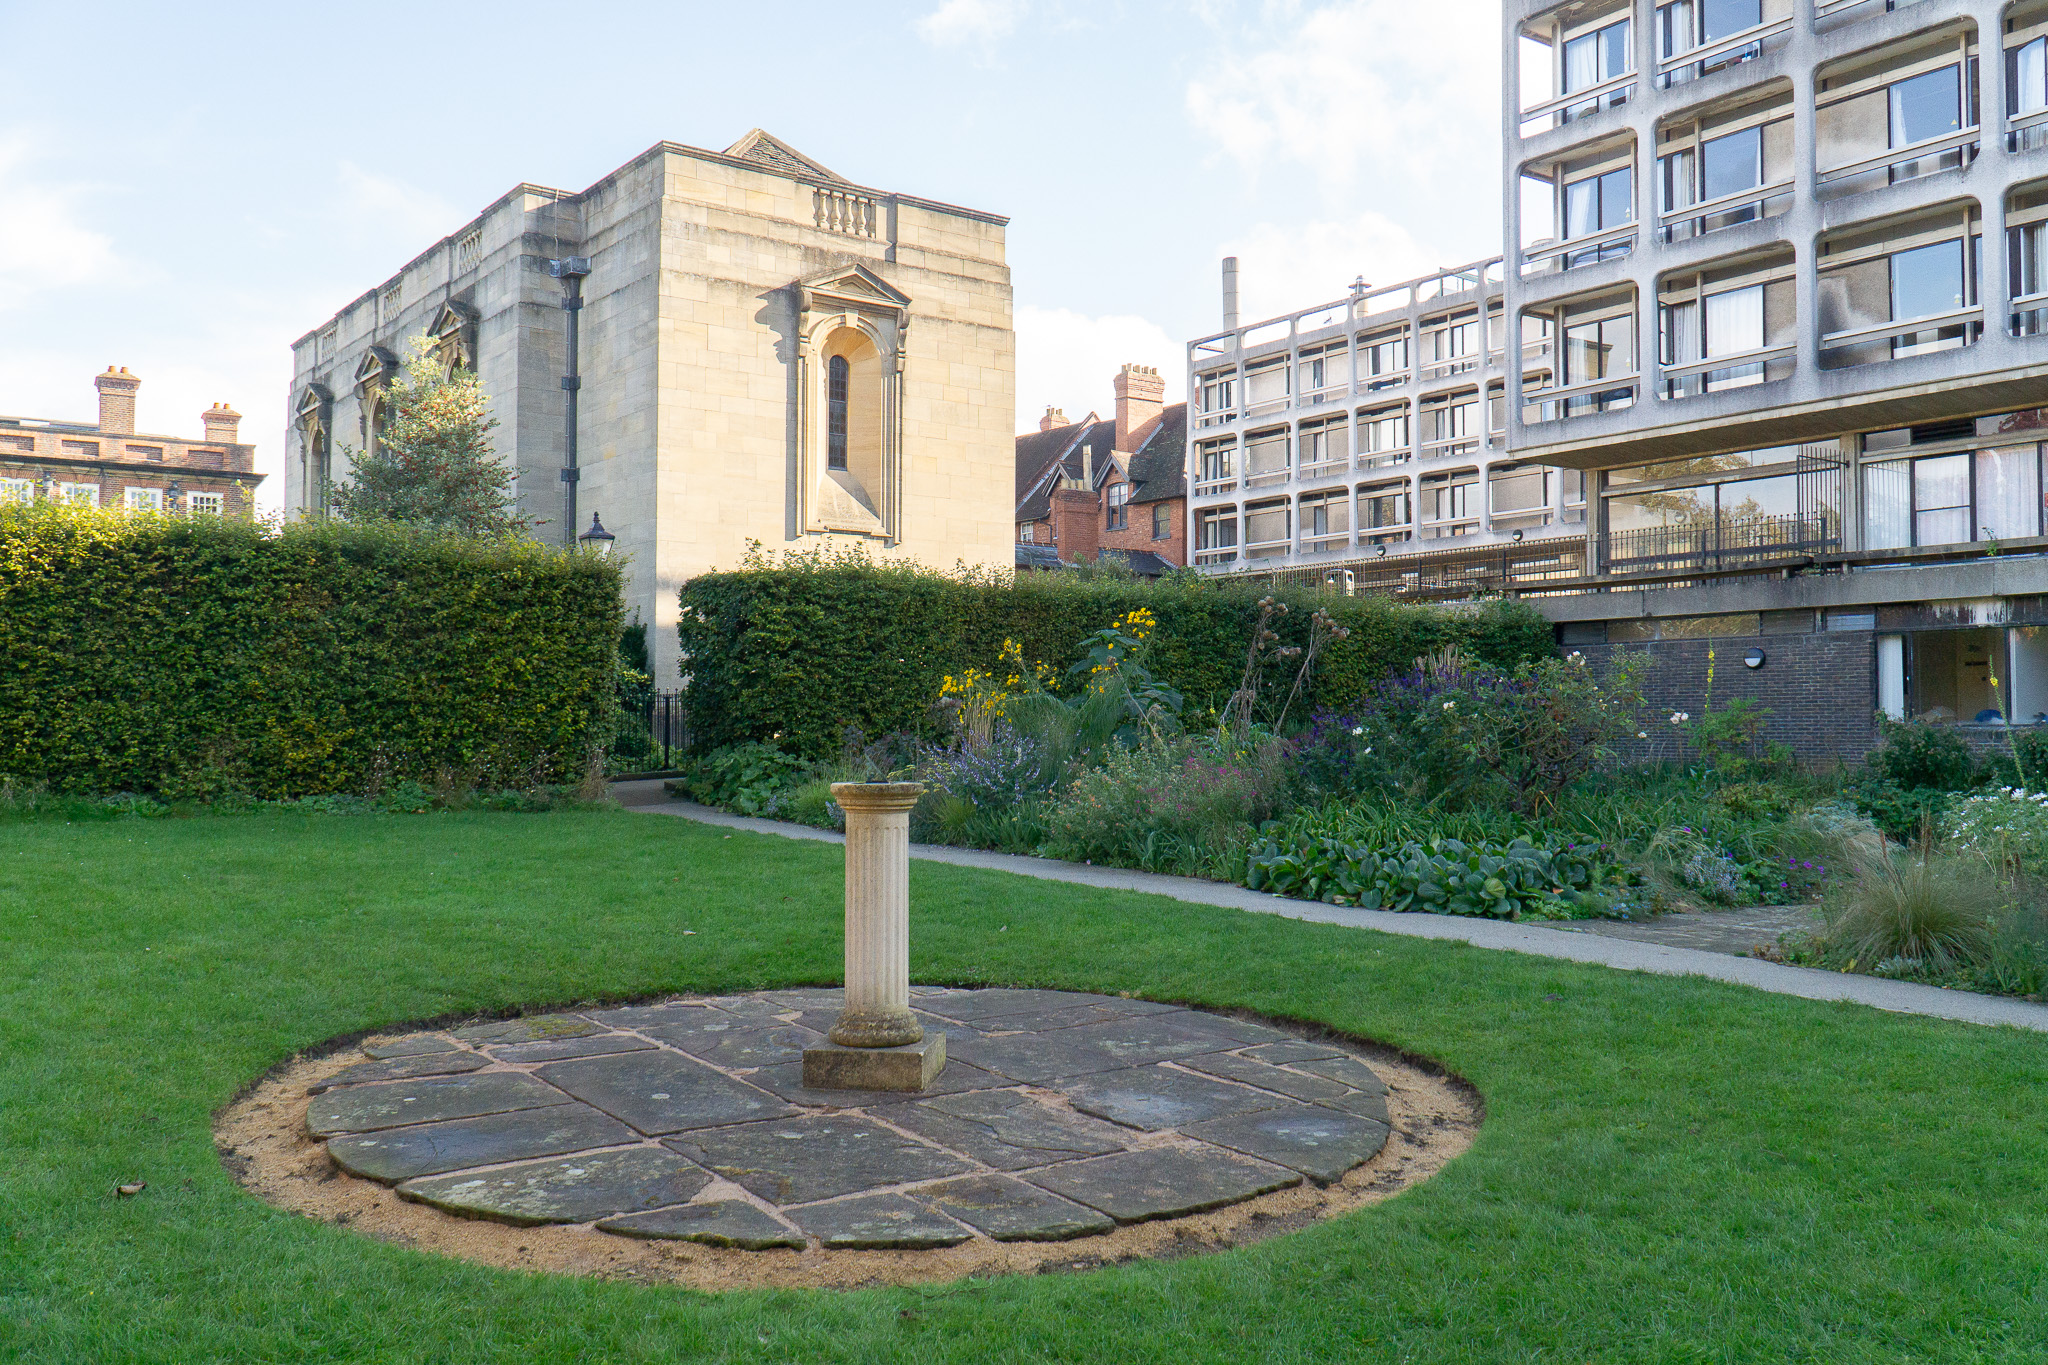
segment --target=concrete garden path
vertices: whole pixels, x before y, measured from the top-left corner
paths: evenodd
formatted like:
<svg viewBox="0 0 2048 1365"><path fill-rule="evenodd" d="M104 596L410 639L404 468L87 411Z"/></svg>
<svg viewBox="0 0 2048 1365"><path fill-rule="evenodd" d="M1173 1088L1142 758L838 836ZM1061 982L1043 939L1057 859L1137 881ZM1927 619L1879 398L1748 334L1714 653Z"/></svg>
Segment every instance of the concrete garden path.
<svg viewBox="0 0 2048 1365"><path fill-rule="evenodd" d="M1894 1012L2048 1032L2048 1006L1867 976L1784 965L1705 949L1519 923L1437 915L1373 911L1284 898L1218 882L941 846L911 845L912 858L987 869L1105 889L1154 894L1182 901L1422 938L1458 940L1482 947L1659 974L1699 976L1807 999L1848 1001ZM660 780L614 783L612 796L630 810L685 818L705 824L794 838L842 842L839 834L794 824L737 816L669 797Z"/></svg>

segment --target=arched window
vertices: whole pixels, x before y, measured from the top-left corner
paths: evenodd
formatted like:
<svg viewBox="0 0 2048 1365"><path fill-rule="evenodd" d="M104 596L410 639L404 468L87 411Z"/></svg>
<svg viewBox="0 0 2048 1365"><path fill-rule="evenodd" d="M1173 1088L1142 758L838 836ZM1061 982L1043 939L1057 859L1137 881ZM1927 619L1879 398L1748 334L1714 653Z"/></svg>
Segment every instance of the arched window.
<svg viewBox="0 0 2048 1365"><path fill-rule="evenodd" d="M849 363L844 355L832 355L828 365L828 468L845 471L848 467L848 419Z"/></svg>

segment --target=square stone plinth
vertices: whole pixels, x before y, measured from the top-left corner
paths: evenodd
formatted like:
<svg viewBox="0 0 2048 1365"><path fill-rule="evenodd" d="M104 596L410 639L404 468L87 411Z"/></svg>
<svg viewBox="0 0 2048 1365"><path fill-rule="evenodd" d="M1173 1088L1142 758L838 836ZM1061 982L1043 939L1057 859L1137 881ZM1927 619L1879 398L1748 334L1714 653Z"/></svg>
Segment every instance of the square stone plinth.
<svg viewBox="0 0 2048 1365"><path fill-rule="evenodd" d="M883 1048L847 1047L824 1041L803 1050L803 1084L812 1089L917 1092L927 1090L937 1079L946 1062L946 1034L933 1031L914 1044Z"/></svg>

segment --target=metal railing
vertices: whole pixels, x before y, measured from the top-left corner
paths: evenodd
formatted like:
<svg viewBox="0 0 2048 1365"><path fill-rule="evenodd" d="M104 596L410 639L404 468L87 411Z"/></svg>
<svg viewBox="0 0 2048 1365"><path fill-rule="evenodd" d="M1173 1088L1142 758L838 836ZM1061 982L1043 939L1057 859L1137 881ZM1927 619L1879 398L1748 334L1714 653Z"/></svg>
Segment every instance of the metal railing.
<svg viewBox="0 0 2048 1365"><path fill-rule="evenodd" d="M1240 576L1274 584L1316 584L1351 595L1375 595L1434 600L1541 591L1549 582L1584 578L1587 568L1584 536L1563 536L1546 540L1500 544L1450 551L1374 555L1337 562L1249 572Z"/></svg>
<svg viewBox="0 0 2048 1365"><path fill-rule="evenodd" d="M1600 572L1610 574L1698 569L1709 573L1748 562L1839 551L1842 547L1840 516L1829 511L1816 514L1727 519L1610 533L1601 539Z"/></svg>
<svg viewBox="0 0 2048 1365"><path fill-rule="evenodd" d="M687 750L689 743L688 717L680 690L651 693L641 713L647 725L651 742L649 763L659 754L659 768L664 771L673 768L675 760Z"/></svg>

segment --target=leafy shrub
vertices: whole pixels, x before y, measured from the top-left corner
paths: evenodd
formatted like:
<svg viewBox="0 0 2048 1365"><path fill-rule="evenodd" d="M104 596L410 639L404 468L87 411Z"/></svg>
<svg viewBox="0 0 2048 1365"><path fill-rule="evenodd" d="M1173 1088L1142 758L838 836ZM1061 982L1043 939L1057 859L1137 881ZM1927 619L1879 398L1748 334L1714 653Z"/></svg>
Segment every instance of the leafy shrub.
<svg viewBox="0 0 2048 1365"><path fill-rule="evenodd" d="M1244 749L1220 735L1195 738L1152 738L1131 749L1110 748L1098 767L1082 771L1045 815L1046 851L1054 856L1167 872L1235 879L1256 827L1274 813L1288 782L1285 748L1260 734Z"/></svg>
<svg viewBox="0 0 2048 1365"><path fill-rule="evenodd" d="M2040 868L2048 854L2048 792L2031 792L2018 788L2008 787L1958 798L1940 818L1939 831L1946 847L1958 853L1973 854L2016 871L2029 864Z"/></svg>
<svg viewBox="0 0 2048 1365"><path fill-rule="evenodd" d="M1881 746L1869 759L1869 768L1876 777L1906 791L1918 789L1952 792L1967 789L1974 780L1977 765L1965 741L1950 727L1919 721L1901 721L1880 717Z"/></svg>
<svg viewBox="0 0 2048 1365"><path fill-rule="evenodd" d="M690 764L686 776L673 785L701 803L752 816L776 816L786 807L795 790L815 778L815 765L769 744L751 742L717 749Z"/></svg>
<svg viewBox="0 0 2048 1365"><path fill-rule="evenodd" d="M1634 733L1640 696L1635 684L1636 658L1621 654L1602 677L1580 657L1527 662L1508 672L1470 661L1453 648L1419 661L1414 670L1380 684L1346 712L1320 711L1296 748L1305 784L1336 795L1393 794L1454 809L1489 806L1531 812L1553 803L1562 790L1614 758L1616 743Z"/></svg>
<svg viewBox="0 0 2048 1365"><path fill-rule="evenodd" d="M1588 848L1544 847L1519 838L1504 846L1440 838L1381 850L1330 836L1297 835L1290 839L1266 837L1250 852L1245 883L1250 889L1365 908L1500 918L1572 918L1598 913L1607 903L1602 891L1608 872Z"/></svg>
<svg viewBox="0 0 2048 1365"><path fill-rule="evenodd" d="M64 793L131 792L171 801L243 795L268 799L378 789L458 771L485 786L528 787L580 776L610 735L620 609L618 568L593 556L568 555L533 542L317 521L270 527L228 518L171 518L39 503L0 507L0 776Z"/></svg>
<svg viewBox="0 0 2048 1365"><path fill-rule="evenodd" d="M904 731L937 740L947 727L930 705L945 679L1001 657L1005 640L1062 671L1086 655L1092 635L1139 607L1157 618L1149 666L1161 684L1184 695L1191 716L1222 711L1240 685L1247 648L1260 612L1257 588L1180 575L1149 584L1107 576L941 574L913 566L877 565L857 556L787 554L775 566L758 557L737 572L700 575L682 586L680 630L694 740L705 749L751 740L776 741L790 753L830 757L848 724L872 734ZM1377 680L1425 653L1456 643L1476 660L1501 669L1555 653L1549 625L1526 604L1497 602L1467 613L1292 587L1273 594L1298 606L1274 627L1285 645L1306 647L1321 606L1349 633L1322 652L1309 703L1332 707L1359 696Z"/></svg>
<svg viewBox="0 0 2048 1365"><path fill-rule="evenodd" d="M1855 808L1869 818L1886 838L1903 843L1918 839L1924 830L1932 828L1948 808L1951 799L1948 790L1931 787L1903 788L1890 780L1880 779L1863 781L1852 790Z"/></svg>

